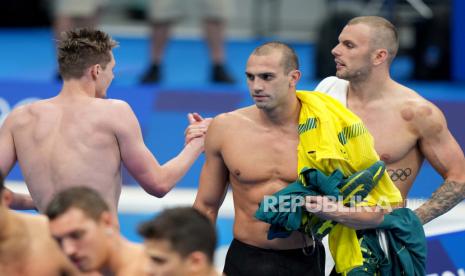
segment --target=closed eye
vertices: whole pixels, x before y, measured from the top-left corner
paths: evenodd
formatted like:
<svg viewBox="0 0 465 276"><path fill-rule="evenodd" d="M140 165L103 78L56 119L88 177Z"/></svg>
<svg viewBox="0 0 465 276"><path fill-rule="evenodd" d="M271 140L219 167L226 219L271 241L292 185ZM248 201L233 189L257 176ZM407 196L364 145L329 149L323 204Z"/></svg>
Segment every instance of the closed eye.
<svg viewBox="0 0 465 276"><path fill-rule="evenodd" d="M167 261L166 259L154 256L150 256L150 258L153 262L161 265L162 264L166 263Z"/></svg>

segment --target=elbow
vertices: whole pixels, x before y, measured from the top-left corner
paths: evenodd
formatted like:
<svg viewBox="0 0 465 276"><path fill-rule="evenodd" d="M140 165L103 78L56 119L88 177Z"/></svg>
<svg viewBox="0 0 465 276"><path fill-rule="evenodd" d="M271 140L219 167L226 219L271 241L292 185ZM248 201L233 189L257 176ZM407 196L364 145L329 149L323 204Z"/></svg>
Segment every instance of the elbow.
<svg viewBox="0 0 465 276"><path fill-rule="evenodd" d="M167 192L161 191L149 191L151 192L147 192L151 195L158 198L161 198L165 196Z"/></svg>
<svg viewBox="0 0 465 276"><path fill-rule="evenodd" d="M212 223L215 225L218 212L218 208L215 208L197 200L194 201L193 207L202 213L208 218L209 218Z"/></svg>
<svg viewBox="0 0 465 276"><path fill-rule="evenodd" d="M158 197L156 198L161 198L165 196L165 195L171 190L165 187L153 187L155 188L145 189L144 189L146 192L153 196Z"/></svg>
<svg viewBox="0 0 465 276"><path fill-rule="evenodd" d="M144 177L139 178L139 182L144 190L151 195L160 198L164 197L167 193L171 191L176 184L178 179L172 175L160 169L159 171L152 173L144 175Z"/></svg>
<svg viewBox="0 0 465 276"><path fill-rule="evenodd" d="M152 179L152 181L144 183L141 183L142 188L149 194L158 198L162 198L163 197L171 190L172 186L165 179L161 178L157 179Z"/></svg>

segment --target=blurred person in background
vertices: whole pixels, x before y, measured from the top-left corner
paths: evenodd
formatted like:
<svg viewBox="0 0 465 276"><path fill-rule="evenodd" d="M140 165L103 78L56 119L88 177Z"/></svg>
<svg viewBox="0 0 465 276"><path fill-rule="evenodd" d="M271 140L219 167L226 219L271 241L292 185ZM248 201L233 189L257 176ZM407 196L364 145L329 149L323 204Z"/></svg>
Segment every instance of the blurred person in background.
<svg viewBox="0 0 465 276"><path fill-rule="evenodd" d="M187 9L193 5L198 8L203 19L203 24L206 41L210 50L211 66L211 81L218 83L234 83L233 79L227 71L225 66L224 31L227 17L228 7L228 0L196 0L191 3L181 0L149 0L148 19L150 22L151 34L150 57L150 65L144 74L141 79L141 83L156 83L160 81L162 77L161 70L165 48L170 36L170 32L173 24L191 12ZM188 52L184 60L188 61Z"/></svg>

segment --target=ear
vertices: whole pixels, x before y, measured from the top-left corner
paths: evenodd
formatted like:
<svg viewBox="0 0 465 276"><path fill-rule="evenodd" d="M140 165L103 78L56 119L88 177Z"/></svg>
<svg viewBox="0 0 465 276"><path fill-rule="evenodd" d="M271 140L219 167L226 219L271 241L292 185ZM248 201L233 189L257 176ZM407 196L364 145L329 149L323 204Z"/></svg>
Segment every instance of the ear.
<svg viewBox="0 0 465 276"><path fill-rule="evenodd" d="M373 63L376 67L377 66L386 62L387 62L388 57L389 53L388 53L387 49L378 49L374 51L373 56Z"/></svg>
<svg viewBox="0 0 465 276"><path fill-rule="evenodd" d="M113 233L115 226L115 219L113 215L108 211L104 211L101 215L100 217L100 221L101 225L107 228L107 230L108 234L109 234Z"/></svg>
<svg viewBox="0 0 465 276"><path fill-rule="evenodd" d="M1 194L1 201L3 206L10 206L13 200L13 192L6 188L4 188Z"/></svg>
<svg viewBox="0 0 465 276"><path fill-rule="evenodd" d="M198 272L204 270L208 265L208 259L206 255L202 252L198 251L194 251L186 257L186 262L189 272L193 274L198 274Z"/></svg>
<svg viewBox="0 0 465 276"><path fill-rule="evenodd" d="M90 67L90 72L93 79L96 79L101 72L101 66L98 64L96 64Z"/></svg>
<svg viewBox="0 0 465 276"><path fill-rule="evenodd" d="M298 70L293 70L288 74L290 78L290 87L296 87L299 80L300 80L301 76L301 72Z"/></svg>

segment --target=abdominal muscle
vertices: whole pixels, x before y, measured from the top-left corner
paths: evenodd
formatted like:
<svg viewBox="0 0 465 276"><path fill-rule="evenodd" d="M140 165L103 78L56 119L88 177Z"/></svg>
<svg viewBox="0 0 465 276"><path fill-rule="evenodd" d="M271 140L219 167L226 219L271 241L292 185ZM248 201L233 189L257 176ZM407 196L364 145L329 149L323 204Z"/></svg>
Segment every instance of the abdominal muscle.
<svg viewBox="0 0 465 276"><path fill-rule="evenodd" d="M287 186L289 184L276 181L263 183L247 184L239 184L233 180L231 182L233 190L233 194L235 211L234 232L234 238L244 243L261 248L279 250L302 248L313 244L311 239L299 232L295 231L287 238L276 238L272 240L267 239L270 224L257 220L254 216L260 202L265 195L271 195Z"/></svg>

